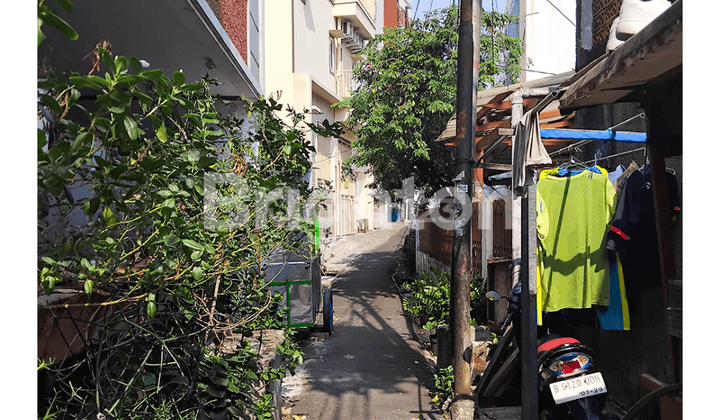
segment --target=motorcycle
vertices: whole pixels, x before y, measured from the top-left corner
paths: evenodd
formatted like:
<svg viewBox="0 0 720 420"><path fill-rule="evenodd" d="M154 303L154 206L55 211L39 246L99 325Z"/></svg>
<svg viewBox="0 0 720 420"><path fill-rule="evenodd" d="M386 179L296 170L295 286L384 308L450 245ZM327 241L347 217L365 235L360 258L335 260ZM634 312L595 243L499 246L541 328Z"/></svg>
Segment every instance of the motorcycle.
<svg viewBox="0 0 720 420"><path fill-rule="evenodd" d="M601 373L594 368L591 348L574 338L557 334L549 333L538 339L537 359L539 392L538 399L541 420L621 420L616 415L602 412L605 406L607 394L607 388ZM512 325L520 326L520 287L518 283L507 297L495 291L489 291L485 296L490 300L497 303L504 298L508 300L508 313L501 327L503 331L513 330ZM520 339L519 328L515 328L511 338L505 340L506 345L513 340L519 347ZM502 349L495 349L495 358L503 354ZM493 378L485 378L484 383L492 386ZM500 362L491 360L490 364L500 364ZM503 367L509 364L507 360L502 363Z"/></svg>

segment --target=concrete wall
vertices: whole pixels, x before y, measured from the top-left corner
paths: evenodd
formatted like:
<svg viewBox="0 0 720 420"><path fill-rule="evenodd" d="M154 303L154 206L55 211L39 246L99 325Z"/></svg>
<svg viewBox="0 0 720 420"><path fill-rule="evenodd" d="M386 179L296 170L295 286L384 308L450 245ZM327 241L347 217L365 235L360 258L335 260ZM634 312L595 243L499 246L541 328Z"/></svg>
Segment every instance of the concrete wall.
<svg viewBox="0 0 720 420"><path fill-rule="evenodd" d="M521 62L520 82L533 80L568 71L575 69L575 29L576 9L575 0L554 0L550 2L543 0L519 0L519 35L523 41L525 54Z"/></svg>
<svg viewBox="0 0 720 420"><path fill-rule="evenodd" d="M330 38L329 30L335 28L335 23L330 2L324 1L307 1L304 5L303 1L295 1L294 5L295 69L296 73L309 73L315 81L331 91L335 91L335 80L334 75L330 70Z"/></svg>
<svg viewBox="0 0 720 420"><path fill-rule="evenodd" d="M432 267L434 267L440 270L450 272L452 268L430 257L418 248L416 251L416 275L420 275L423 271L428 270Z"/></svg>

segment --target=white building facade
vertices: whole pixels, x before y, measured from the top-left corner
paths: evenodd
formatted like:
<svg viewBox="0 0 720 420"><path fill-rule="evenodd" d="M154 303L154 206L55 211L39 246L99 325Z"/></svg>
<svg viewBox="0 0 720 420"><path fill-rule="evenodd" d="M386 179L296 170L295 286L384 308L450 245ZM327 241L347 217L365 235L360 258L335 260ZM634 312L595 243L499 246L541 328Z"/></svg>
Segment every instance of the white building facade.
<svg viewBox="0 0 720 420"><path fill-rule="evenodd" d="M271 4L266 2L264 16L265 90L266 96L280 94L279 102L290 106L299 111L313 110L312 123L325 121L341 123L347 119L348 109L332 107L353 90L352 69L362 58L358 53L376 33L376 0L273 0ZM363 168L352 168L352 176L343 176L343 164L353 153L351 146L354 136L349 128L338 138L313 135L311 141L317 151L311 155L313 166L309 181L311 187L327 189L326 208L319 209L321 237L336 237L374 228L374 201L367 186L373 179Z"/></svg>
<svg viewBox="0 0 720 420"><path fill-rule="evenodd" d="M575 48L576 30L576 0L508 0L505 13L518 16L518 24L509 27L509 35L521 38L525 53L520 62L522 70L518 82L525 82L563 73L575 70L576 56Z"/></svg>

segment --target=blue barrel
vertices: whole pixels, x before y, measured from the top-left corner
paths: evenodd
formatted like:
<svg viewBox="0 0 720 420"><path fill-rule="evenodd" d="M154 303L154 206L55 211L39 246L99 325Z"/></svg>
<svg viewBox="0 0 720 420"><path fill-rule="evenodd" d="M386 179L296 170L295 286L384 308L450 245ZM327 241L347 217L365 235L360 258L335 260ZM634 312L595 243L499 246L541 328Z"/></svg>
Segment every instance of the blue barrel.
<svg viewBox="0 0 720 420"><path fill-rule="evenodd" d="M398 222L396 221L400 220L400 210L398 209L393 209L391 217L391 221L394 222Z"/></svg>

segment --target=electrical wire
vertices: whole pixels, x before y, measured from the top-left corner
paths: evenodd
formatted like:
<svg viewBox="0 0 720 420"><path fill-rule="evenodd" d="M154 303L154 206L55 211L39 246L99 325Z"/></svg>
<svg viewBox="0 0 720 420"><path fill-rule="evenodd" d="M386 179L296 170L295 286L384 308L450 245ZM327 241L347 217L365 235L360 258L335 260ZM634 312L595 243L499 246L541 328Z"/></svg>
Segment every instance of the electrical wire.
<svg viewBox="0 0 720 420"><path fill-rule="evenodd" d="M549 0L546 1L553 7L566 19L575 27L576 27L576 23L571 20L556 6Z"/></svg>

